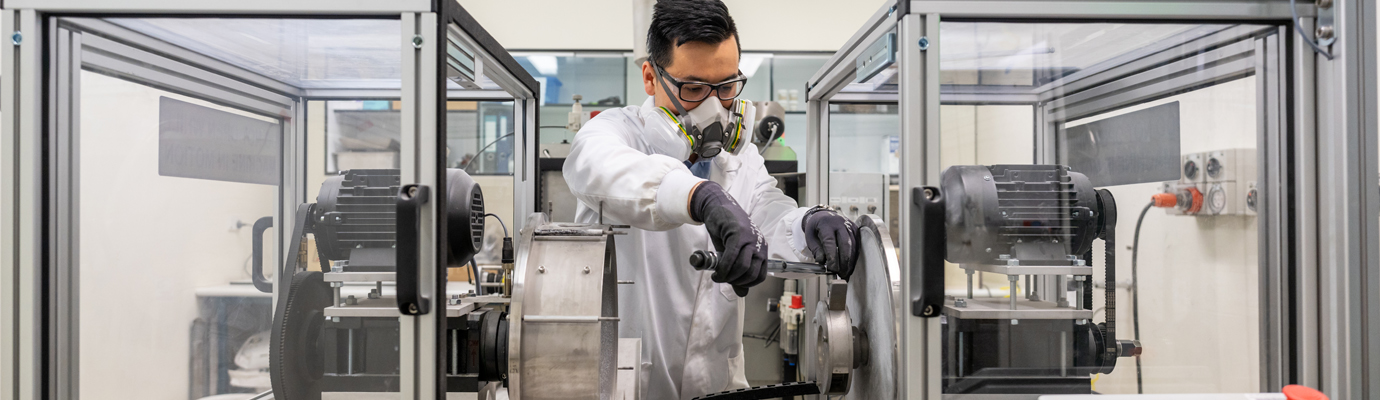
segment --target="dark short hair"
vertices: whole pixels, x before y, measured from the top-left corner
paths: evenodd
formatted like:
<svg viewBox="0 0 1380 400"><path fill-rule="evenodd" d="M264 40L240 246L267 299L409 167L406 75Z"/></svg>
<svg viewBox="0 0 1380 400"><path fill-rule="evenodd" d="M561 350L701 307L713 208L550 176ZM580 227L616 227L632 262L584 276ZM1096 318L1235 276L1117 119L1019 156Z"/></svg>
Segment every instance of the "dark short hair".
<svg viewBox="0 0 1380 400"><path fill-rule="evenodd" d="M701 42L709 44L718 44L732 36L741 53L741 44L739 40L736 25L725 4L719 0L658 0L653 8L653 17L648 31L647 44L649 59L658 66L668 68L672 60L671 50L687 42Z"/></svg>

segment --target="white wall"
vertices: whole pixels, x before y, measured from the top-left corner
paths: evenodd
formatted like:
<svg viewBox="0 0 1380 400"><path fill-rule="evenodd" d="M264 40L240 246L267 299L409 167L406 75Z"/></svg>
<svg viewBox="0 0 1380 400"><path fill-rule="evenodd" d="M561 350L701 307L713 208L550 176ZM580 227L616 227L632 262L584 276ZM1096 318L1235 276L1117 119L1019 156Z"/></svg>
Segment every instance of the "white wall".
<svg viewBox="0 0 1380 400"><path fill-rule="evenodd" d="M277 203L276 188L269 186L158 176L159 96L163 96L232 112L226 108L83 70L81 77L80 194L80 397L85 400L122 400L132 398L182 400L188 395L189 333L197 312L194 289L247 279L247 263L250 252L250 227L229 232L230 221L239 220L252 224L255 219L273 214Z"/></svg>
<svg viewBox="0 0 1380 400"><path fill-rule="evenodd" d="M511 49L575 49L632 50L635 38L633 30L632 0L533 0L516 3L510 0L459 0L460 4L505 47ZM888 0L833 1L829 0L725 0L738 27L744 50L799 51L837 51L882 4L894 1Z"/></svg>
<svg viewBox="0 0 1380 400"><path fill-rule="evenodd" d="M1142 227L1139 257L1139 293L1145 393L1259 392L1259 329L1258 226L1256 217L1234 216L1200 217L1171 216L1152 208ZM1255 78L1247 78L1108 114L1104 118L1175 101L1180 102L1181 152L1188 153L1236 148L1256 148ZM1118 202L1120 216L1117 231L1118 280L1129 283L1131 253L1129 249L1138 213L1160 186L1154 183L1109 187ZM1132 359L1121 359L1114 373L1101 379L1096 387L1105 393L1135 393L1135 367ZM1117 301L1118 337L1130 338L1132 317L1128 292L1121 289ZM1095 307L1102 307L1103 297L1094 296ZM1094 279L1105 281L1100 273Z"/></svg>

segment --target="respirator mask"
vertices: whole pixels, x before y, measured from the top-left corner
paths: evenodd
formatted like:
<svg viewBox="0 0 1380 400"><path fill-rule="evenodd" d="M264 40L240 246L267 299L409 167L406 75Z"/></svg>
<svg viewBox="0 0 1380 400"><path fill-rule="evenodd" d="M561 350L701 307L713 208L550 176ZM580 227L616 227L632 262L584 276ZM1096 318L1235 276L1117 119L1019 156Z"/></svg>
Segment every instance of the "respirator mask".
<svg viewBox="0 0 1380 400"><path fill-rule="evenodd" d="M717 84L707 84L695 82L680 82L673 79L660 66L652 65L658 76L658 82L671 100L675 110L660 106L658 112L668 119L672 128L687 142L690 151L702 158L712 158L724 151L737 154L750 139L752 133L747 125L751 124L755 110L747 100L734 100L729 108L725 108L720 100L724 97L736 98L747 78L741 77ZM693 110L686 111L681 101L690 101L686 96L695 98L702 103ZM674 82L679 90L673 92L667 81Z"/></svg>

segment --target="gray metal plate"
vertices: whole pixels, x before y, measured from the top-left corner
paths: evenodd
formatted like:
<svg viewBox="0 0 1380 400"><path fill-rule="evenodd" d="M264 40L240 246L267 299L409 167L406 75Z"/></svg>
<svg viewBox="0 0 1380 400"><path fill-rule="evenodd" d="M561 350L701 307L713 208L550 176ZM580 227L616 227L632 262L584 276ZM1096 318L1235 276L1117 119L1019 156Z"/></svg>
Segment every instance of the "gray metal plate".
<svg viewBox="0 0 1380 400"><path fill-rule="evenodd" d="M867 352L868 364L854 370L849 392L842 398L847 399L897 399L897 359L899 338L898 312L900 281L900 268L899 259L886 228L886 222L874 215L864 215L857 220L860 233L860 255L856 269L849 281L846 300L846 309L855 326L867 332L869 344Z"/></svg>
<svg viewBox="0 0 1380 400"><path fill-rule="evenodd" d="M279 124L215 109L166 97L160 97L159 116L159 176L165 176L257 184L276 185L280 182L280 150L282 129Z"/></svg>
<svg viewBox="0 0 1380 400"><path fill-rule="evenodd" d="M1043 301L1027 301L1022 299L1017 302L1017 310L1010 309L1010 298L977 298L966 300L966 307L955 307L952 300L948 301L943 314L963 319L1092 319L1093 310L1082 310L1069 307L1058 307L1055 303Z"/></svg>

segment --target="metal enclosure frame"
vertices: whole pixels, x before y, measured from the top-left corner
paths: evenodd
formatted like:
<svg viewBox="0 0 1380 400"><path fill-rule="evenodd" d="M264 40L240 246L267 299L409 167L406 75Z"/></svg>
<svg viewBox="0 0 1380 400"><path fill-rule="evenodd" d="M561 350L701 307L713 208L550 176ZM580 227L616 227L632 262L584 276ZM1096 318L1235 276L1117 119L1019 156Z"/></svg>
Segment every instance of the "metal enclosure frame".
<svg viewBox="0 0 1380 400"><path fill-rule="evenodd" d="M1145 101L1160 93L1210 82L1253 75L1263 92L1259 98L1259 162L1265 207L1260 213L1262 391L1278 391L1283 384L1296 383L1318 388L1336 398L1373 398L1380 395L1380 205L1376 114L1376 18L1374 4L1351 0L1335 1L1337 41L1330 46L1334 61L1319 56L1300 41L1290 26L1290 2L1278 0L1176 1L1121 0L1055 1L1017 0L936 1L902 0L882 7L807 83L808 202L827 199L830 103L899 103L901 123L901 203L910 203L909 187L939 184L939 104L1028 104L1036 108L1036 160L1053 160L1056 153L1052 137L1061 122L1052 116L1084 115ZM1169 21L1234 22L1275 26L1268 31L1240 31L1241 27L1194 33L1111 60L1029 93L939 84L939 24L942 19L1009 21ZM913 317L903 301L901 386L908 399L940 399L939 320ZM1236 61L1217 65L1205 74L1156 87L1138 85L1134 71L1163 63L1155 53L1176 46L1200 47L1209 42L1221 46L1205 56ZM841 91L856 76L854 63L874 41L894 29L897 34L898 91L894 92L849 93ZM1128 92L1072 113L1052 114L1066 95L1106 83ZM911 265L909 207L902 207L901 220L902 265ZM1298 10L1305 32L1311 32L1317 9L1301 1ZM1191 62L1158 66L1158 77L1181 71ZM909 293L909 270L902 270L902 293ZM817 290L804 290L807 297L818 296Z"/></svg>
<svg viewBox="0 0 1380 400"><path fill-rule="evenodd" d="M278 265L284 260L293 209L306 199L306 100L394 98L402 101L402 158L413 162L402 167L403 181L433 186L438 194L423 210L421 264L423 290L438 304L444 304L446 246L444 217L445 111L447 100L514 101L515 134L515 215L535 211L535 179L538 83L454 0L352 1L306 0L293 1L253 0L217 4L171 0L9 0L0 11L0 29L13 35L0 53L0 114L5 116L0 131L0 400L77 399L77 235L79 120L80 70L91 70L267 116L283 118L282 173L278 208ZM401 90L299 88L93 17L126 16L307 18L399 18L403 68ZM440 355L447 343L438 339L445 328L445 312L436 311L421 317L402 316L400 361L406 381L400 386L402 399L445 399L446 384ZM464 45L499 90L446 90L448 46ZM520 230L525 221L519 217L512 223Z"/></svg>

